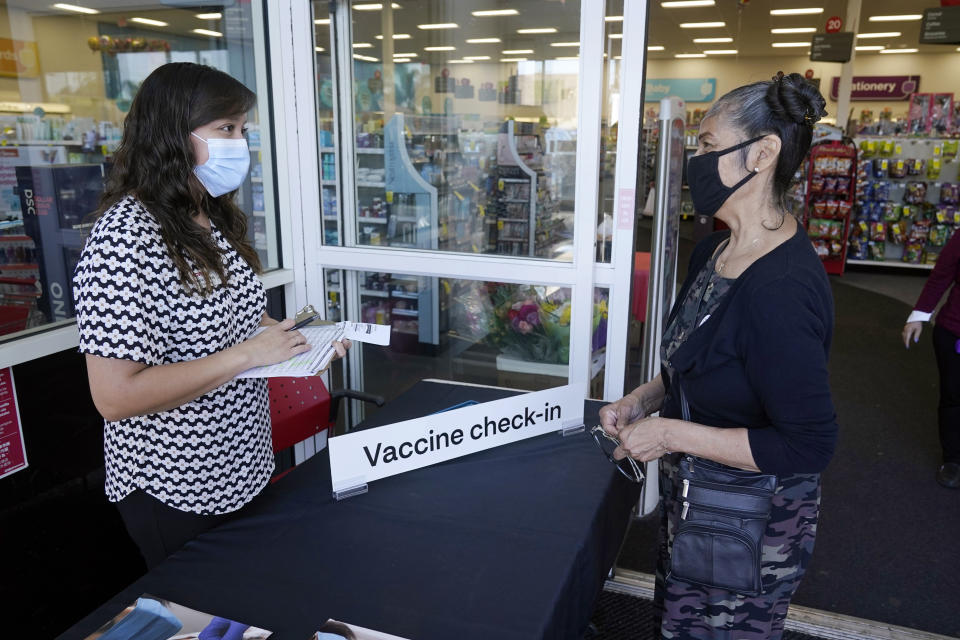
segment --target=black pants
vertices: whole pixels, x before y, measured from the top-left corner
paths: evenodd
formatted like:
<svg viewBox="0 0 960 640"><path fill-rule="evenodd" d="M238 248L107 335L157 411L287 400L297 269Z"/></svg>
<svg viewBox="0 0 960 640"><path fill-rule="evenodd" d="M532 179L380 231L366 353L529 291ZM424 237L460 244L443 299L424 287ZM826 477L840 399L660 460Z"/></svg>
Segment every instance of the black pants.
<svg viewBox="0 0 960 640"><path fill-rule="evenodd" d="M150 570L189 541L205 531L234 517L245 509L222 515L200 515L179 510L168 506L141 490L136 490L118 502L117 506L129 534L139 548Z"/></svg>
<svg viewBox="0 0 960 640"><path fill-rule="evenodd" d="M933 327L933 341L939 373L940 391L938 410L940 440L943 453L943 461L960 463L960 353L957 353L956 347L958 336L938 326Z"/></svg>

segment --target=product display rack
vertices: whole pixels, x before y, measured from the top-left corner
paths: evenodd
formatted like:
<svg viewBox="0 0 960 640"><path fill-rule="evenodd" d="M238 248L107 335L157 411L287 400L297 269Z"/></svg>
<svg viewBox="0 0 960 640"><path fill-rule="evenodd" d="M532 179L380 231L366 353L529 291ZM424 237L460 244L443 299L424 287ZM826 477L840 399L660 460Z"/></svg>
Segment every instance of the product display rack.
<svg viewBox="0 0 960 640"><path fill-rule="evenodd" d="M555 207L546 184L543 168L543 153L536 125L508 120L502 124L497 143L497 167L494 193L490 195L488 212L496 215L486 223L496 225L495 233L491 237L494 252L501 255L528 255L532 257L546 257L553 240L553 216Z"/></svg>
<svg viewBox="0 0 960 640"><path fill-rule="evenodd" d="M822 260L828 274L842 274L845 266L850 216L853 206L856 184L857 151L854 146L838 142L828 142L813 146L809 154L804 208L805 216L803 222L818 254Z"/></svg>
<svg viewBox="0 0 960 640"><path fill-rule="evenodd" d="M942 247L960 225L958 171L957 150L960 140L944 138L903 138L860 136L855 140L860 159L857 183L857 204L851 232L848 264L881 267L932 269Z"/></svg>

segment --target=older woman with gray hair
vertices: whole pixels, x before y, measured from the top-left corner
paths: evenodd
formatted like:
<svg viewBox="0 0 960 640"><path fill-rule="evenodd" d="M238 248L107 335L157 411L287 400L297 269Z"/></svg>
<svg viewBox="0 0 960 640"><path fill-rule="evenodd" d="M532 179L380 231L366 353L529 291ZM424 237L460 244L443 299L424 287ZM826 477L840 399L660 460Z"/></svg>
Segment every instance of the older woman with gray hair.
<svg viewBox="0 0 960 640"><path fill-rule="evenodd" d="M662 374L601 410L602 427L621 443L614 455L643 461L660 460L661 526L655 599L663 638L734 638L741 640L780 638L789 603L806 569L813 550L820 500L820 475L833 455L838 430L826 367L833 330L833 301L827 275L802 226L786 211L785 196L811 144L814 123L826 114L821 93L796 73L739 87L718 99L701 123L696 154L687 165L691 194L698 215L714 215L730 228L705 239L694 249L689 272L670 315L661 345ZM761 489L747 489L731 495L727 484L696 483L706 471L729 478L769 478L765 510L750 511L762 502ZM755 563L755 588L732 587L746 566L751 547ZM690 521L693 511L717 496L733 507L723 513L704 507L693 525ZM678 566L678 547L686 556ZM747 534L756 529L752 548ZM728 531L726 542L716 531Z"/></svg>

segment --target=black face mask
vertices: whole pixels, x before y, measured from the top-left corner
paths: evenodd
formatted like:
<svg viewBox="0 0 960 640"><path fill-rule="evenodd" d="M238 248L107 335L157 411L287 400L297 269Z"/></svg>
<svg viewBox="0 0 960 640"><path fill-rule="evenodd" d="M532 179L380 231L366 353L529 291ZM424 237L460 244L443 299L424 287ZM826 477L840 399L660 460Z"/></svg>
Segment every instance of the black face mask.
<svg viewBox="0 0 960 640"><path fill-rule="evenodd" d="M720 157L747 146L765 137L759 136L752 139L726 149L693 156L689 159L687 167L687 177L691 195L696 213L707 216L713 216L733 193L757 174L753 171L732 187L724 185L720 177L718 165Z"/></svg>

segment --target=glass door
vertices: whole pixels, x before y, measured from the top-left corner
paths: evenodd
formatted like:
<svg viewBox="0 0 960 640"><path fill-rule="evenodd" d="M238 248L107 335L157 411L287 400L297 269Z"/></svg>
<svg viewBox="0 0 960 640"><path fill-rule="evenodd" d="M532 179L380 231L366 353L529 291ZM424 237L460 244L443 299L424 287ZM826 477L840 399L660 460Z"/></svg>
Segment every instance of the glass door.
<svg viewBox="0 0 960 640"><path fill-rule="evenodd" d="M615 292L608 244L602 287L595 287L594 261L599 203L601 112L604 93L604 36L612 20L605 20L604 4L539 0L464 3L453 0L408 0L390 3L312 2L315 99L317 234L304 224L304 256L309 300L325 299L329 317L390 324L393 338L389 348L356 346L349 356L349 386L393 397L424 377L529 389L575 384L594 397L604 396L609 299Z"/></svg>

